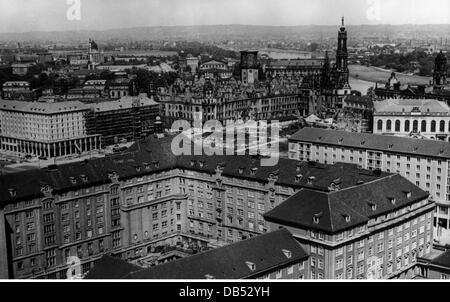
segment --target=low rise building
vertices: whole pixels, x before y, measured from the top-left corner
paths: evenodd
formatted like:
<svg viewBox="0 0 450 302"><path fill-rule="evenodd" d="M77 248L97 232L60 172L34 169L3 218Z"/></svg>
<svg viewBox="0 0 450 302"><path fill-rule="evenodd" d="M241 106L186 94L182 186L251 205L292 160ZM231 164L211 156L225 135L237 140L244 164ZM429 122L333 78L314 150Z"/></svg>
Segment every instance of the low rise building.
<svg viewBox="0 0 450 302"><path fill-rule="evenodd" d="M155 123L160 113L160 104L149 98L144 94L135 97L127 96L123 97L118 100L112 100L94 103L89 104L90 110L86 116L86 130L89 135L101 135L103 146L116 144L122 141L132 141L144 138L150 134L155 133Z"/></svg>
<svg viewBox="0 0 450 302"><path fill-rule="evenodd" d="M282 229L222 247L180 259L175 261L145 269L139 269L118 259L112 259L106 255L88 274L85 279L109 279L113 278L128 279L295 279L304 279L307 274L307 267L305 263L308 256L302 247L286 229ZM120 267L120 271L116 267L116 263Z"/></svg>

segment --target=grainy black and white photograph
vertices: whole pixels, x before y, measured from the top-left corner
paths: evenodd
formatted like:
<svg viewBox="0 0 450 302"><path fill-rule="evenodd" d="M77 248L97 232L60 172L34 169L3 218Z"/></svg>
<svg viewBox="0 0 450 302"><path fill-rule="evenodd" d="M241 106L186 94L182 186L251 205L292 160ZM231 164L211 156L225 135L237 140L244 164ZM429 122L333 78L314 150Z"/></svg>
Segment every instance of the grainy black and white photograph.
<svg viewBox="0 0 450 302"><path fill-rule="evenodd" d="M225 281L256 280L265 283L246 288L229 286L215 290L187 285L176 290L176 296L212 300L216 297L270 296L270 280L296 280L296 284L322 280L393 280L422 281L450 279L450 78L450 2L446 0L40 0L0 0L0 280L68 281L193 280Z"/></svg>

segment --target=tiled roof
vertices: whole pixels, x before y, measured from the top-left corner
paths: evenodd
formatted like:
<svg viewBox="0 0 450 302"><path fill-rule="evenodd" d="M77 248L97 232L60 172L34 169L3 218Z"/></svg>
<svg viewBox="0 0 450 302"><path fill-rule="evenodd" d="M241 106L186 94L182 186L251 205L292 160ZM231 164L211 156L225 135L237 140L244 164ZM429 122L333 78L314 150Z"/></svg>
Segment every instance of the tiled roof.
<svg viewBox="0 0 450 302"><path fill-rule="evenodd" d="M357 186L330 192L324 192L314 191L310 189L303 189L263 216L267 221L282 224L289 226L318 230L328 233L336 233L359 225L364 224L372 218L376 217L403 207L428 197L427 193L399 175L390 175L390 176Z"/></svg>
<svg viewBox="0 0 450 302"><path fill-rule="evenodd" d="M389 100L378 101L374 102L375 113L387 113L396 112L400 113L405 112L410 113L414 108L418 108L422 113L445 113L450 114L450 110L449 106L445 103L437 100L423 99L387 99Z"/></svg>
<svg viewBox="0 0 450 302"><path fill-rule="evenodd" d="M291 137L289 141L294 141L333 145L337 147L342 146L359 149L379 150L384 152L408 154L412 156L424 156L450 159L450 143L448 142L433 140L424 140L384 135L380 135L361 133L352 133L344 131L333 130L314 128L303 128Z"/></svg>
<svg viewBox="0 0 450 302"><path fill-rule="evenodd" d="M90 270L84 279L120 279L124 277L132 272L137 271L142 269L141 267L131 264L121 259L112 257L105 254L100 260L96 262L95 266Z"/></svg>
<svg viewBox="0 0 450 302"><path fill-rule="evenodd" d="M290 232L285 229L281 229L276 231L261 235L219 248L164 264L130 273L125 277L128 279L206 279L210 278L219 279L240 279L256 277L274 269L276 267L283 267L307 259L308 256L299 243L295 240Z"/></svg>

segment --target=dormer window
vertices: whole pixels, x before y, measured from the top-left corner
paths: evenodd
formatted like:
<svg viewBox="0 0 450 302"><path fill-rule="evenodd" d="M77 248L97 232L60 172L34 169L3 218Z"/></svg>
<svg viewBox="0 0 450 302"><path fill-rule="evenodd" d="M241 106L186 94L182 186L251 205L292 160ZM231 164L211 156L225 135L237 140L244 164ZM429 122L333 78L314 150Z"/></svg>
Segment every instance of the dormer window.
<svg viewBox="0 0 450 302"><path fill-rule="evenodd" d="M140 166L136 165L135 168L136 172L140 172L141 168Z"/></svg>
<svg viewBox="0 0 450 302"><path fill-rule="evenodd" d="M389 144L388 147L388 149L392 149L393 148L393 144Z"/></svg>
<svg viewBox="0 0 450 302"><path fill-rule="evenodd" d="M301 164L299 164L301 163L297 164L296 171L299 172L300 172L301 168Z"/></svg>
<svg viewBox="0 0 450 302"><path fill-rule="evenodd" d="M316 225L317 224L320 222L320 219L322 215L322 213L317 213L319 214L315 214L313 217L313 221Z"/></svg>
<svg viewBox="0 0 450 302"><path fill-rule="evenodd" d="M159 162L158 161L154 161L153 163L156 168L159 168Z"/></svg>
<svg viewBox="0 0 450 302"><path fill-rule="evenodd" d="M369 207L370 206L372 211L376 211L377 207L377 205L373 203L369 203Z"/></svg>
<svg viewBox="0 0 450 302"><path fill-rule="evenodd" d="M256 269L256 264L252 262L248 261L247 260L246 264L249 268L251 271L255 271Z"/></svg>
<svg viewBox="0 0 450 302"><path fill-rule="evenodd" d="M338 141L339 144L342 144L343 142L343 138L339 138Z"/></svg>
<svg viewBox="0 0 450 302"><path fill-rule="evenodd" d="M194 167L195 163L195 161L193 160L190 161L190 166L193 167Z"/></svg>
<svg viewBox="0 0 450 302"><path fill-rule="evenodd" d="M15 196L16 198L17 193L15 189L13 188L12 188L8 189L8 190L10 197L14 198Z"/></svg>
<svg viewBox="0 0 450 302"><path fill-rule="evenodd" d="M284 249L282 251L284 254L288 259L292 258L292 252L290 250Z"/></svg>
<svg viewBox="0 0 450 302"><path fill-rule="evenodd" d="M243 174L244 170L244 168L239 168L238 170L239 174Z"/></svg>
<svg viewBox="0 0 450 302"><path fill-rule="evenodd" d="M317 138L317 141L321 141L322 139L321 135L320 137L319 135Z"/></svg>
<svg viewBox="0 0 450 302"><path fill-rule="evenodd" d="M76 184L76 180L75 177L70 177L70 181L72 184Z"/></svg>
<svg viewBox="0 0 450 302"><path fill-rule="evenodd" d="M203 168L205 163L204 161L200 161L199 164L200 167Z"/></svg>
<svg viewBox="0 0 450 302"><path fill-rule="evenodd" d="M251 175L254 175L252 176L256 175L257 169L258 168L252 168L251 171Z"/></svg>
<svg viewBox="0 0 450 302"><path fill-rule="evenodd" d="M359 145L364 146L366 142L364 140L359 143L361 144Z"/></svg>
<svg viewBox="0 0 450 302"><path fill-rule="evenodd" d="M144 169L149 170L150 169L150 165L147 163L145 162L143 163Z"/></svg>
<svg viewBox="0 0 450 302"><path fill-rule="evenodd" d="M87 182L88 181L88 177L86 175L82 175L80 176L83 182Z"/></svg>
<svg viewBox="0 0 450 302"><path fill-rule="evenodd" d="M302 180L303 175L299 174L295 176L295 182L300 182L301 178Z"/></svg>

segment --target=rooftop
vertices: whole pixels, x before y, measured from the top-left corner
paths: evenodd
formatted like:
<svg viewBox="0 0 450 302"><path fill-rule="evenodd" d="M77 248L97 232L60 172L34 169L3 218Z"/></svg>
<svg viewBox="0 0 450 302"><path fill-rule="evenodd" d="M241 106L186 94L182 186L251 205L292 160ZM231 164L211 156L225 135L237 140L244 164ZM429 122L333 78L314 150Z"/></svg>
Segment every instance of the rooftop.
<svg viewBox="0 0 450 302"><path fill-rule="evenodd" d="M412 112L431 113L445 113L450 114L450 107L446 103L437 100L423 99L389 99L387 100L374 102L375 113L391 113L395 112L402 113L406 112L408 113Z"/></svg>
<svg viewBox="0 0 450 302"><path fill-rule="evenodd" d="M337 147L341 146L358 149L378 150L384 152L408 154L412 156L420 156L450 159L450 143L448 142L433 140L424 140L411 138L399 137L387 135L380 135L361 133L352 133L344 131L333 130L314 128L303 128L291 137L289 141L309 142L309 143L333 145Z"/></svg>
<svg viewBox="0 0 450 302"><path fill-rule="evenodd" d="M267 221L282 224L288 226L312 229L329 233L335 233L367 223L372 218L391 212L415 202L426 199L430 195L399 175L390 175L361 185L329 192L314 191L310 189L303 189L263 216Z"/></svg>

